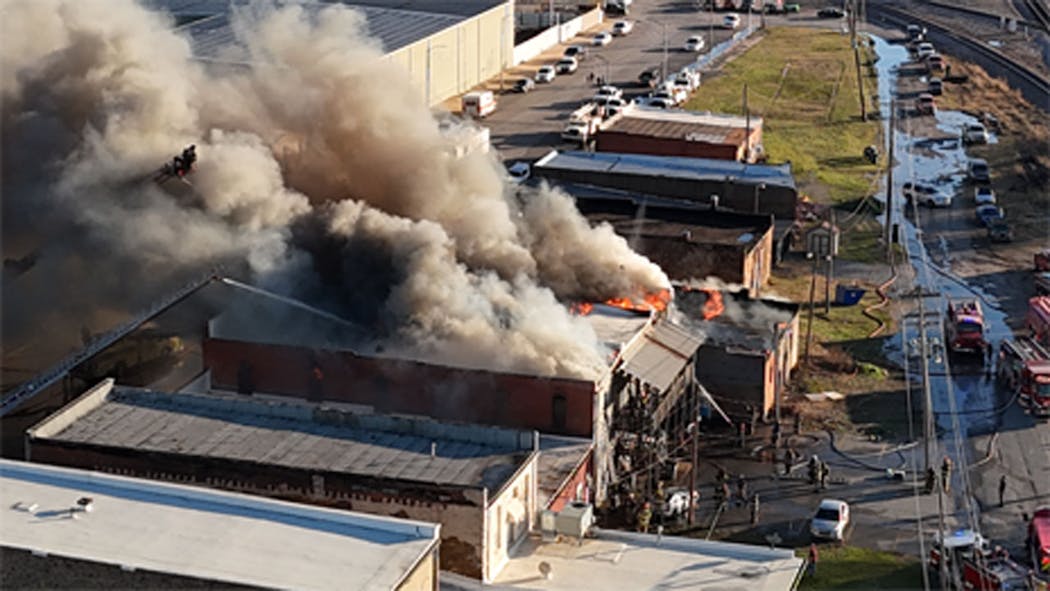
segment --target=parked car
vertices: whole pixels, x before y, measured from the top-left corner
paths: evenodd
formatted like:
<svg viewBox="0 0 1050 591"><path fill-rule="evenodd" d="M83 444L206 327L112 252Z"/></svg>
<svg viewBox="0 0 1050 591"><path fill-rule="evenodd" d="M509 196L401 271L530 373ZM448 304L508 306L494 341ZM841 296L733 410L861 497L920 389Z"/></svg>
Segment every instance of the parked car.
<svg viewBox="0 0 1050 591"><path fill-rule="evenodd" d="M578 63L576 59L571 57L564 57L556 63L556 70L558 74L571 74L578 70Z"/></svg>
<svg viewBox="0 0 1050 591"><path fill-rule="evenodd" d="M690 503L690 494L688 489L669 489L662 509L665 517L670 518L676 518L687 515ZM693 495L694 502L699 499L699 492L694 490Z"/></svg>
<svg viewBox="0 0 1050 591"><path fill-rule="evenodd" d="M540 67L537 71L535 78L536 81L540 83L550 83L556 78L556 67L552 65L546 65Z"/></svg>
<svg viewBox="0 0 1050 591"><path fill-rule="evenodd" d="M910 41L915 41L923 39L927 33L926 28L921 26L917 24L909 24L906 29L907 36Z"/></svg>
<svg viewBox="0 0 1050 591"><path fill-rule="evenodd" d="M1013 238L1012 231L1008 223L1001 219L994 219L988 224L987 231L987 235L992 242L1003 243L1012 242Z"/></svg>
<svg viewBox="0 0 1050 591"><path fill-rule="evenodd" d="M989 140L989 136L987 130L983 124L974 122L966 124L963 129L962 138L965 143L972 144L986 144Z"/></svg>
<svg viewBox="0 0 1050 591"><path fill-rule="evenodd" d="M623 36L629 34L633 29L633 22L625 20L621 20L614 23L612 29L612 34L616 36Z"/></svg>
<svg viewBox="0 0 1050 591"><path fill-rule="evenodd" d="M919 114L934 114L936 111L936 107L935 100L932 94L928 93L920 93L915 102L915 111Z"/></svg>
<svg viewBox="0 0 1050 591"><path fill-rule="evenodd" d="M742 21L740 15L733 13L724 16L723 21L723 28L734 30L740 27Z"/></svg>
<svg viewBox="0 0 1050 591"><path fill-rule="evenodd" d="M492 91L475 91L463 95L461 106L462 113L467 116L477 118L483 118L495 111L497 102Z"/></svg>
<svg viewBox="0 0 1050 591"><path fill-rule="evenodd" d="M651 68L646 70L645 70L639 75L638 80L643 86L647 86L651 88L654 88L660 84L662 77L660 68Z"/></svg>
<svg viewBox="0 0 1050 591"><path fill-rule="evenodd" d="M683 87L689 91L693 91L701 85L701 75L699 71L688 69L684 69L675 75L673 82L677 87Z"/></svg>
<svg viewBox="0 0 1050 591"><path fill-rule="evenodd" d="M990 170L987 161L983 159L971 159L968 168L968 175L971 180L977 183L990 183Z"/></svg>
<svg viewBox="0 0 1050 591"><path fill-rule="evenodd" d="M639 105L656 108L667 109L673 108L677 105L671 98L661 97L650 95L641 98L636 101Z"/></svg>
<svg viewBox="0 0 1050 591"><path fill-rule="evenodd" d="M826 539L842 541L850 521L850 508L846 502L835 499L824 499L820 503L817 511L811 520L810 529L811 536L816 539Z"/></svg>
<svg viewBox="0 0 1050 591"><path fill-rule="evenodd" d="M934 53L926 58L926 65L928 70L932 72L945 72L945 63L943 57L939 54Z"/></svg>
<svg viewBox="0 0 1050 591"><path fill-rule="evenodd" d="M681 104L683 102L688 99L688 94L685 90L675 87L672 82L671 84L667 84L652 93L653 98L664 98L669 100L675 105Z"/></svg>
<svg viewBox="0 0 1050 591"><path fill-rule="evenodd" d="M609 98L621 98L623 93L622 90L615 86L609 85L604 85L599 88L594 95L594 99L597 103Z"/></svg>
<svg viewBox="0 0 1050 591"><path fill-rule="evenodd" d="M975 216L980 226L989 227L993 222L1005 219L1005 213L1002 208L992 204L987 204L985 205L978 205L975 210Z"/></svg>
<svg viewBox="0 0 1050 591"><path fill-rule="evenodd" d="M993 204L993 205L997 203L996 195L990 187L981 186L976 188L975 189L975 201L977 205Z"/></svg>
<svg viewBox="0 0 1050 591"><path fill-rule="evenodd" d="M916 56L918 60L924 60L935 53L935 49L932 43L927 42L919 43L916 49Z"/></svg>
<svg viewBox="0 0 1050 591"><path fill-rule="evenodd" d="M902 187L902 193L908 202L915 201L917 204L929 207L950 207L953 201L952 195L933 186L923 183L906 182Z"/></svg>
<svg viewBox="0 0 1050 591"><path fill-rule="evenodd" d="M535 83L533 79L529 78L521 78L516 81L512 89L514 92L523 93L527 93L535 88Z"/></svg>
<svg viewBox="0 0 1050 591"><path fill-rule="evenodd" d="M845 17L846 12L842 9L837 7L825 7L818 10L817 15L820 18L841 18Z"/></svg>
<svg viewBox="0 0 1050 591"><path fill-rule="evenodd" d="M684 46L684 50L690 52L696 53L702 51L705 46L705 42L703 36L690 36L687 40Z"/></svg>
<svg viewBox="0 0 1050 591"><path fill-rule="evenodd" d="M784 6L784 13L801 13L801 5L798 3L786 3Z"/></svg>
<svg viewBox="0 0 1050 591"><path fill-rule="evenodd" d="M594 36L592 40L592 45L601 47L607 45L612 42L613 37L611 33L603 31Z"/></svg>
<svg viewBox="0 0 1050 591"><path fill-rule="evenodd" d="M587 125L583 123L569 123L564 129L561 134L561 138L566 141L582 143L586 142L589 138L589 129Z"/></svg>
<svg viewBox="0 0 1050 591"><path fill-rule="evenodd" d="M931 94L937 96L942 95L943 91L943 82L941 78L937 77L933 77L928 80L928 84L927 91Z"/></svg>
<svg viewBox="0 0 1050 591"><path fill-rule="evenodd" d="M517 161L507 165L507 171L512 183L520 184L529 178L531 171L531 167L528 162Z"/></svg>
<svg viewBox="0 0 1050 591"><path fill-rule="evenodd" d="M605 109L605 118L611 117L619 113L626 107L634 103L634 101L630 99L618 98L608 98L603 101L599 101L598 104Z"/></svg>
<svg viewBox="0 0 1050 591"><path fill-rule="evenodd" d="M563 53L563 58L572 58L578 61L586 60L587 54L587 48L581 45L572 45L567 47Z"/></svg>

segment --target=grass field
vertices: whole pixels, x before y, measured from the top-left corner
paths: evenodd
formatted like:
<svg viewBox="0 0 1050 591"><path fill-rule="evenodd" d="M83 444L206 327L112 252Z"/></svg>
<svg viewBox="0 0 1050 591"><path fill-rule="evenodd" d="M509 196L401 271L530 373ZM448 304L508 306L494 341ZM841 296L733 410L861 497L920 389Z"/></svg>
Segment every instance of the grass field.
<svg viewBox="0 0 1050 591"><path fill-rule="evenodd" d="M879 126L878 121L861 121L856 71L848 37L836 32L790 28L771 28L765 34L765 38L741 56L725 65L721 73L708 79L685 108L695 110L741 114L743 86L747 83L750 112L763 118L763 143L771 162L790 161L801 190L821 202L843 202L868 194L877 168L863 160L862 152L867 145L878 144ZM865 76L868 101L876 90L876 78ZM871 58L864 53L862 63Z"/></svg>
<svg viewBox="0 0 1050 591"><path fill-rule="evenodd" d="M818 274L815 295L816 304L812 330L814 341L826 344L856 341L867 339L869 334L878 327L878 323L861 314L862 309L879 301L878 296L871 288L858 305L845 307L832 305L828 314L824 314L824 281L822 273L822 267L818 267ZM778 295L796 302L808 302L811 279L808 266L805 270L797 269L790 275L779 273L770 279L770 289ZM874 315L887 323L892 322L889 314L885 309L874 311ZM808 320L808 305L802 310L801 327L804 336ZM836 296L832 290L831 297Z"/></svg>
<svg viewBox="0 0 1050 591"><path fill-rule="evenodd" d="M922 588L921 564L913 558L906 558L892 553L882 552L851 546L833 547L835 546L820 547L820 555L815 576L803 576L799 591L880 590L902 590ZM809 549L801 549L797 551L800 557L805 557Z"/></svg>

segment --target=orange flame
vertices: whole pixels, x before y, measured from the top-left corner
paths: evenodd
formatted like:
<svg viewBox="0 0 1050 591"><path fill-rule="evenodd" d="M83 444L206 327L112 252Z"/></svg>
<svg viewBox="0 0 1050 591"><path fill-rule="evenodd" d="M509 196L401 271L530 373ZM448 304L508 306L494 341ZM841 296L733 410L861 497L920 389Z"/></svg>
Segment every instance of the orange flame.
<svg viewBox="0 0 1050 591"><path fill-rule="evenodd" d="M591 313L593 309L594 305L588 302L580 302L573 304L570 308L570 312L574 315L581 316L585 316Z"/></svg>
<svg viewBox="0 0 1050 591"><path fill-rule="evenodd" d="M668 289L663 289L657 292L645 294L641 301L623 297L610 299L603 302L607 305L627 310L639 312L645 312L662 311L666 309L672 297L672 292Z"/></svg>
<svg viewBox="0 0 1050 591"><path fill-rule="evenodd" d="M701 311L704 320L710 320L718 316L723 313L725 309L721 292L713 289L703 289L702 291L707 294L707 299L704 304Z"/></svg>

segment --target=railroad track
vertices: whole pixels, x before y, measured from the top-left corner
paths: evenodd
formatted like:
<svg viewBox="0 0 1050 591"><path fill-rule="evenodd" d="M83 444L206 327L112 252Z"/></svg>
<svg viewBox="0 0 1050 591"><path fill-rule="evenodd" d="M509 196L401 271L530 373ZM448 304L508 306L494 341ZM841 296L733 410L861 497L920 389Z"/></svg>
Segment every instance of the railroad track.
<svg viewBox="0 0 1050 591"><path fill-rule="evenodd" d="M942 41L934 40L943 45L945 41L950 41L958 44L960 56L976 62L981 65L993 75L1002 75L1011 86L1020 90L1027 99L1044 111L1050 111L1050 80L1039 73L1015 61L996 49L977 39L910 12L899 7L869 4L868 11L901 28L911 23L921 24L927 28L928 36L939 37Z"/></svg>
<svg viewBox="0 0 1050 591"><path fill-rule="evenodd" d="M1033 16L1033 20L1023 19L1017 19L1018 25L1034 29L1048 30L1050 23L1046 7L1041 0L1022 0L1027 12ZM927 0L926 4L946 10L964 14L998 24L1003 15L937 0Z"/></svg>

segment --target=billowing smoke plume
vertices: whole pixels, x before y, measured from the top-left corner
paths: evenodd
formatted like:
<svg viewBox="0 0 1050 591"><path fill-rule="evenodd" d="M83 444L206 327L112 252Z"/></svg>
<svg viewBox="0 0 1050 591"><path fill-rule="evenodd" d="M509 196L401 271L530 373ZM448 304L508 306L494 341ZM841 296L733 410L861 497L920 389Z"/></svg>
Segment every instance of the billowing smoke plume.
<svg viewBox="0 0 1050 591"><path fill-rule="evenodd" d="M5 253L9 239L46 236L36 244L42 253L75 250L100 278L118 276L124 288L166 280L219 262L241 268L258 283L312 301L359 322L373 335L368 345L407 355L451 363L589 377L601 366L603 354L589 325L568 314L563 301L639 296L667 286L666 276L607 227L590 228L567 196L545 189L518 197L506 188L499 163L485 153L456 154L407 75L383 56L376 43L364 34L364 20L350 8L261 7L257 4L234 10L235 45L217 49L218 63L193 61L190 42L172 30L171 20L126 0L45 0L3 3L2 99ZM189 143L197 144L198 165L186 181L154 178L160 165ZM117 282L103 296L113 302Z"/></svg>

